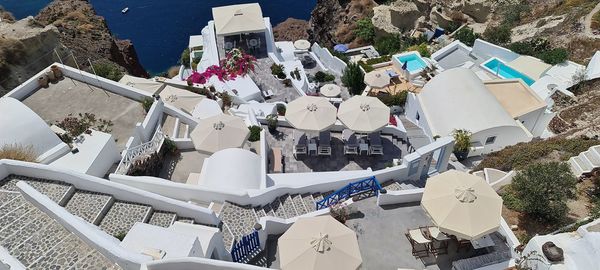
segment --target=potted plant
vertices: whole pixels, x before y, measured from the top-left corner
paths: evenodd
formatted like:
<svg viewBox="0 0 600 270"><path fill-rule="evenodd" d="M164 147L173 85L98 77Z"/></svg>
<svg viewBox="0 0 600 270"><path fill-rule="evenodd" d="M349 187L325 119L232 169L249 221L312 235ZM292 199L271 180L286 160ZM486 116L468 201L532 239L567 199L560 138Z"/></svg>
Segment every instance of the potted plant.
<svg viewBox="0 0 600 270"><path fill-rule="evenodd" d="M278 64L280 65L274 63L270 68L274 77L279 80L282 80L286 78L286 74L285 74L283 65Z"/></svg>
<svg viewBox="0 0 600 270"><path fill-rule="evenodd" d="M285 116L286 110L286 106L283 104L279 103L276 105L277 113L280 116Z"/></svg>
<svg viewBox="0 0 600 270"><path fill-rule="evenodd" d="M278 115L276 114L270 114L266 116L266 119L269 132L273 133L276 131L278 124Z"/></svg>
<svg viewBox="0 0 600 270"><path fill-rule="evenodd" d="M463 129L458 129L453 132L453 136L455 140L454 150L453 152L459 161L465 160L468 156L471 146L471 132L468 131Z"/></svg>

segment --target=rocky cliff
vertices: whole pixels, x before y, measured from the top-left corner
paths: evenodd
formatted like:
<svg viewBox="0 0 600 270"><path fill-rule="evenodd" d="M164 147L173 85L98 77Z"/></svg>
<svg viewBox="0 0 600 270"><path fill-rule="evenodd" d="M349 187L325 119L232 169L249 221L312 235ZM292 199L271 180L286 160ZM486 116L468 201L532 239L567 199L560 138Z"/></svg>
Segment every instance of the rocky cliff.
<svg viewBox="0 0 600 270"><path fill-rule="evenodd" d="M79 65L85 67L89 66L88 58L92 61L103 61L107 60L116 63L123 68L130 74L137 76L147 77L148 74L141 65L131 42L127 40L119 40L113 37L103 17L97 15L89 2L84 0L55 0L46 7L34 18L43 26L54 25L58 31L61 43L72 51Z"/></svg>
<svg viewBox="0 0 600 270"><path fill-rule="evenodd" d="M356 46L365 44L365 42L356 38L353 32L355 28L355 22L362 18L371 18L373 14L373 7L377 6L376 2L372 0L317 0L317 4L312 12L309 27L309 32L311 40L316 41L325 46L331 46L338 43L348 43L352 46Z"/></svg>
<svg viewBox="0 0 600 270"><path fill-rule="evenodd" d="M308 39L309 35L308 33L309 27L309 22L307 21L293 18L289 18L281 23L277 25L273 28L273 32L275 41L294 41L300 39Z"/></svg>

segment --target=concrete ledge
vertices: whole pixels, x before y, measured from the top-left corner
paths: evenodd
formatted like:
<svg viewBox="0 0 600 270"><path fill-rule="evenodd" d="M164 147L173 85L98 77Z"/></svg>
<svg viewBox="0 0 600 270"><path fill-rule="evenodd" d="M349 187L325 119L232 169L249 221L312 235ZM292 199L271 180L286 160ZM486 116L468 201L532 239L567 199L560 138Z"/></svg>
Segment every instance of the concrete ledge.
<svg viewBox="0 0 600 270"><path fill-rule="evenodd" d="M192 269L213 270L264 270L265 268L255 266L247 264L207 259L203 258L187 257L189 258L174 259L158 260L160 261L149 262L143 267L140 269L145 270L188 270Z"/></svg>

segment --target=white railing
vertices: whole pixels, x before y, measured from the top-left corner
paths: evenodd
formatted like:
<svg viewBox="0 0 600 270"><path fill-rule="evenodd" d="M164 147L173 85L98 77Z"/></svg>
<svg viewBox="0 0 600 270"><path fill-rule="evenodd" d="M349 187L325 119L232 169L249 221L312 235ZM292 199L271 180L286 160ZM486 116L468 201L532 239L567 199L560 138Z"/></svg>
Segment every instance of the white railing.
<svg viewBox="0 0 600 270"><path fill-rule="evenodd" d="M157 129L152 139L147 142L131 148L127 149L120 162L120 163L115 172L117 174L127 174L130 167L137 158L143 155L159 151L164 141L165 137L164 133L161 131L161 127L162 126L158 125Z"/></svg>

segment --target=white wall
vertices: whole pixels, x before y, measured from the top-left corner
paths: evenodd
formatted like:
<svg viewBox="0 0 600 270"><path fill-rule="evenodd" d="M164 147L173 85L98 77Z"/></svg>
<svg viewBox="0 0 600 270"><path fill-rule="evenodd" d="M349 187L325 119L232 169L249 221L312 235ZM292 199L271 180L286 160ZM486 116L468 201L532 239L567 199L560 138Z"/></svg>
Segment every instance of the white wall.
<svg viewBox="0 0 600 270"><path fill-rule="evenodd" d="M103 179L64 169L46 165L10 160L0 160L0 168L4 167L9 174L13 174L39 178L59 181L72 185L78 189L93 191L112 195L115 199L150 205L156 210L175 212L180 216L191 217L199 223L217 225L220 221L214 212L206 208L165 197L143 190L138 189Z"/></svg>
<svg viewBox="0 0 600 270"><path fill-rule="evenodd" d="M506 62L509 62L519 57L520 55L511 51L511 50L501 47L480 39L477 39L474 43L472 50L472 53L482 58L487 58L496 57Z"/></svg>
<svg viewBox="0 0 600 270"><path fill-rule="evenodd" d="M160 260L146 263L146 265L142 267L142 270L189 270L193 269L212 270L263 270L268 268L264 268L242 263L236 263L224 261L207 259L203 258L196 258L188 257L188 258Z"/></svg>
<svg viewBox="0 0 600 270"><path fill-rule="evenodd" d="M446 134L432 134L425 114L416 94L412 93L408 93L405 112L405 115L407 119L418 126L423 130L425 134L432 138L437 135L439 136L443 136ZM416 119L417 112L419 115L419 120Z"/></svg>
<svg viewBox="0 0 600 270"><path fill-rule="evenodd" d="M471 142L480 142L482 147L479 149L473 149L469 152L469 156L474 156L491 153L492 152L498 151L508 146L516 144L520 142L530 142L533 138L522 128L518 126L501 126L477 132L472 134ZM485 145L486 139L492 136L496 136L495 142L493 144Z"/></svg>
<svg viewBox="0 0 600 270"><path fill-rule="evenodd" d="M319 59L325 66L329 70L337 75L341 76L347 65L347 64L338 58L332 55L326 48L323 48L316 42L312 44L311 50Z"/></svg>

